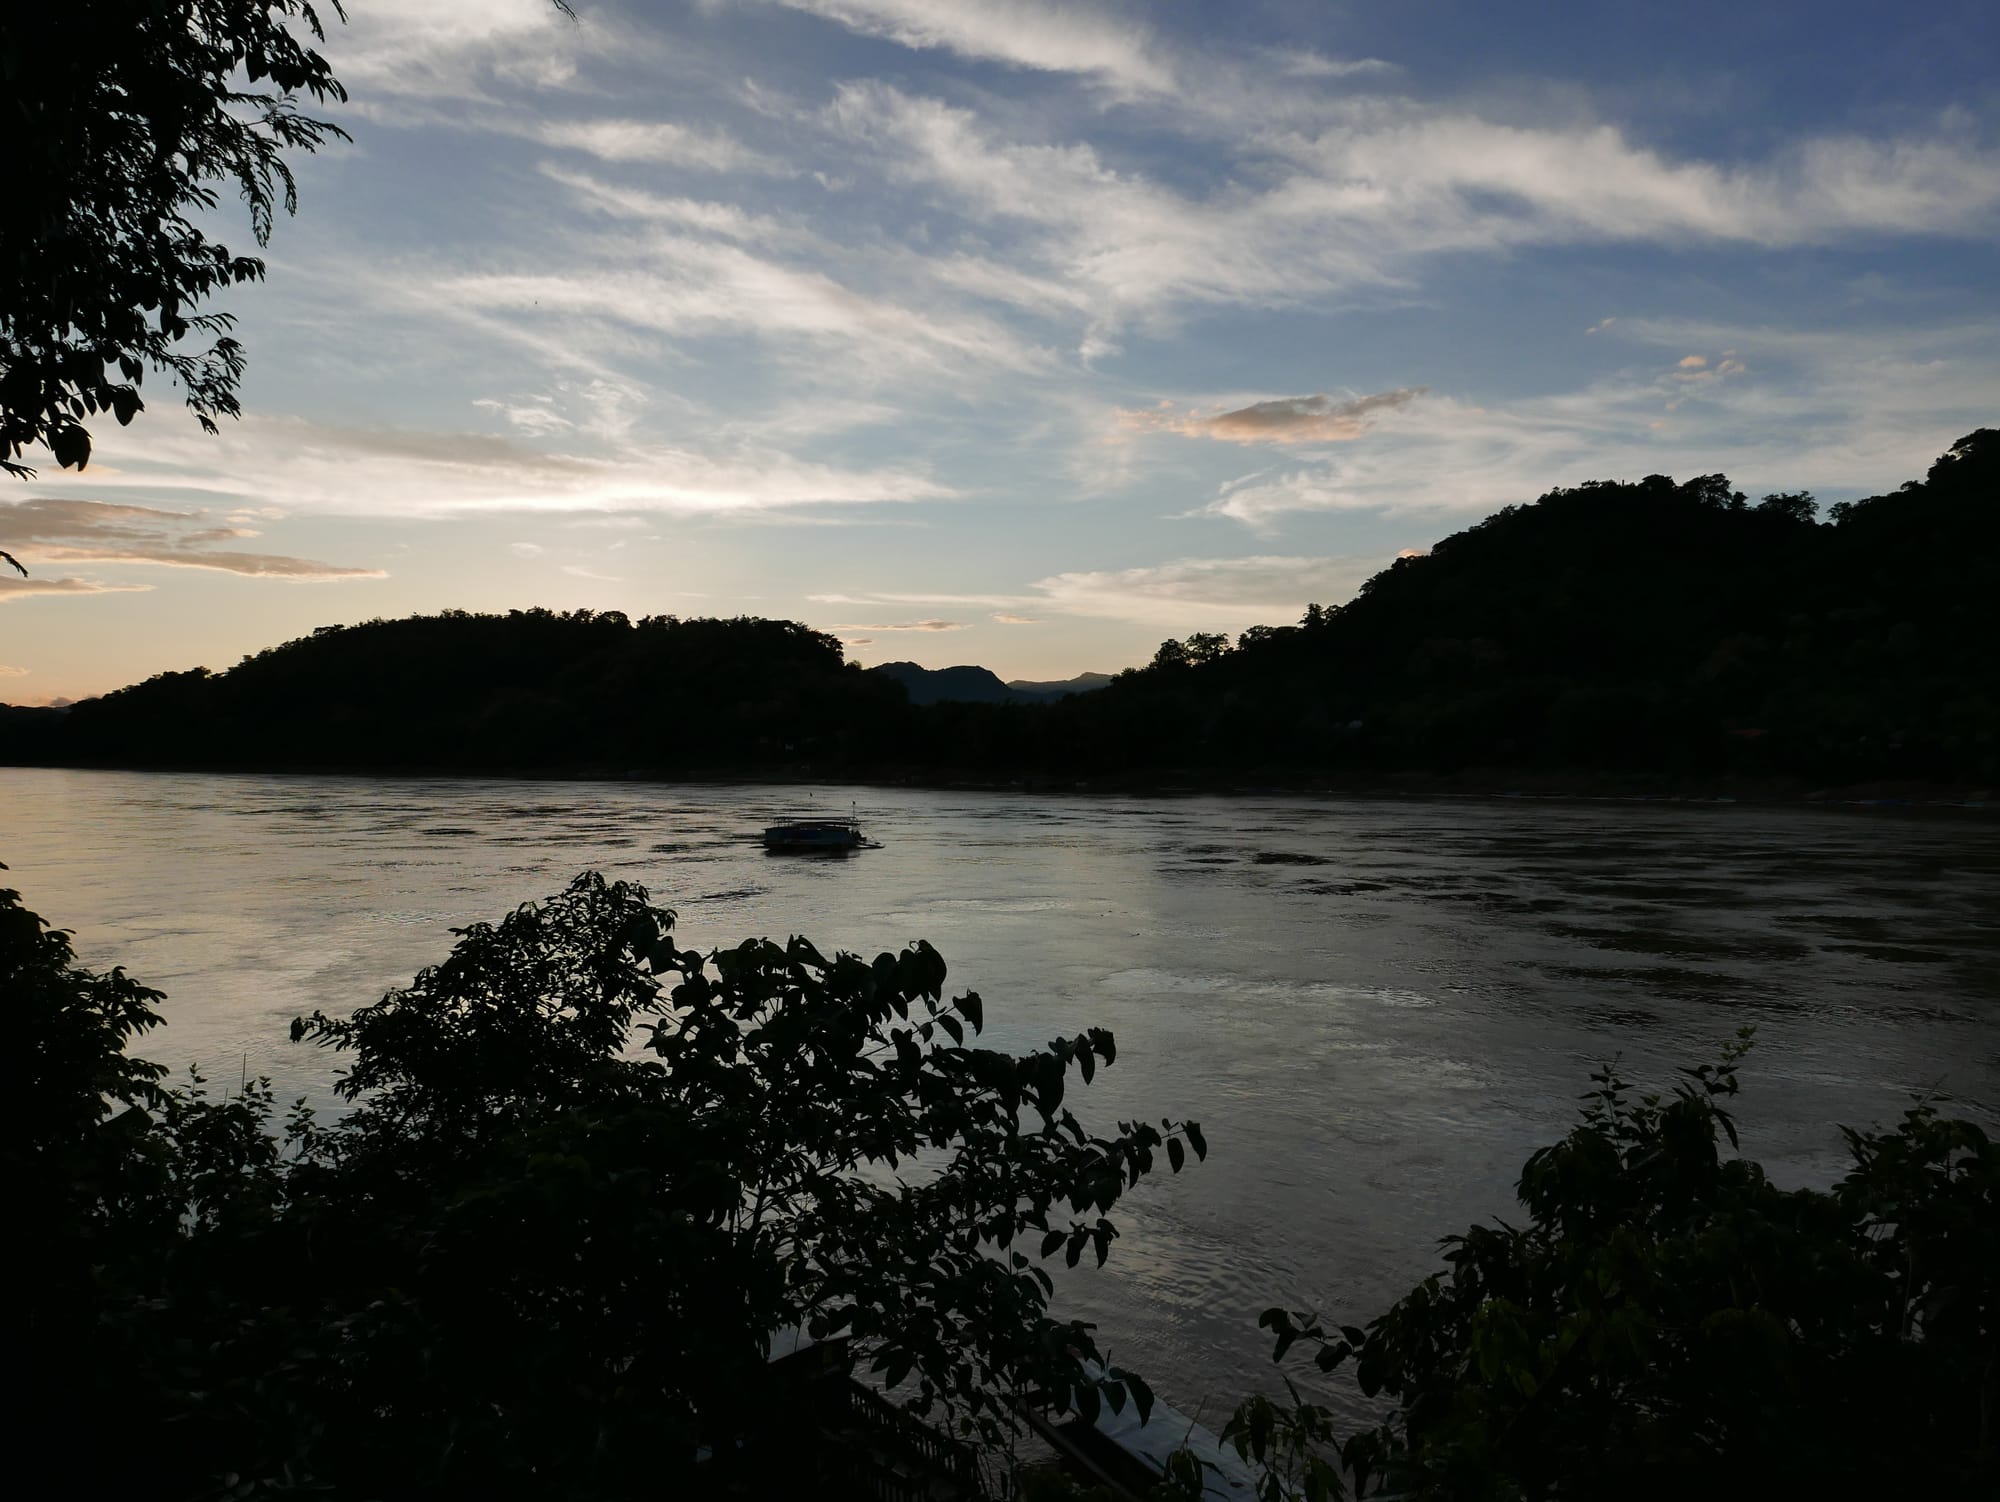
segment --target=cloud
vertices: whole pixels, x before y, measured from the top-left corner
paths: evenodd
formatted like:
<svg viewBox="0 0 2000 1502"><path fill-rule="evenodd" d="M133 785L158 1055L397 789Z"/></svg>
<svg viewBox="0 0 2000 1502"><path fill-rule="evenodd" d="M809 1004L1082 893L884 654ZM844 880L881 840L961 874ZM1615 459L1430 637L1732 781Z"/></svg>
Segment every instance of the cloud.
<svg viewBox="0 0 2000 1502"><path fill-rule="evenodd" d="M973 593L908 594L885 592L868 595L868 603L997 606L996 620L1023 624L1040 623L1040 617L1024 617L1016 612L1031 610L1183 629L1191 625L1238 626L1297 617L1306 603L1343 601L1388 560L1322 556L1257 556L1219 559L1193 558L1129 569L1062 572L1036 581L1024 592L1008 595ZM858 626L831 627L835 630L913 629Z"/></svg>
<svg viewBox="0 0 2000 1502"><path fill-rule="evenodd" d="M442 101L490 100L498 92L521 88L543 90L573 85L581 65L590 59L632 54L648 45L644 37L593 6L587 23L565 19L549 0L426 0L421 4L354 7L347 26L328 48L340 77L354 95L353 111L396 122L406 108L427 109Z"/></svg>
<svg viewBox="0 0 2000 1502"><path fill-rule="evenodd" d="M1706 357L1698 354L1691 354L1679 360L1678 364L1681 369L1690 370L1699 370L1705 368L1709 363Z"/></svg>
<svg viewBox="0 0 2000 1502"><path fill-rule="evenodd" d="M1151 34L1141 25L1094 13L1086 7L1021 0L779 0L790 8L815 14L863 34L886 39L908 48L945 50L959 56L1029 70L1089 75L1119 92L1157 95L1175 87L1175 74Z"/></svg>
<svg viewBox="0 0 2000 1502"><path fill-rule="evenodd" d="M39 577L21 578L9 575L0 575L0 604L39 595L87 595L121 592L143 592L153 587L143 584L113 584L76 577L52 578Z"/></svg>
<svg viewBox="0 0 2000 1502"><path fill-rule="evenodd" d="M568 189L591 210L617 220L668 225L732 241L765 245L787 242L816 246L821 242L770 216L757 215L731 203L662 194L606 181L593 175L547 165L542 168L543 175Z"/></svg>
<svg viewBox="0 0 2000 1502"><path fill-rule="evenodd" d="M1395 64L1376 58L1345 59L1330 57L1309 48L1274 48L1265 50L1264 54L1284 74L1291 77L1313 79L1345 78L1360 75L1393 73L1400 71Z"/></svg>
<svg viewBox="0 0 2000 1502"><path fill-rule="evenodd" d="M1160 565L1121 570L1065 572L1037 581L1033 587L1051 609L1077 614L1180 629L1196 625L1244 625L1295 618L1309 601L1336 602L1348 599L1364 580L1383 567L1382 560L1319 556L1255 556L1229 559L1184 559Z"/></svg>
<svg viewBox="0 0 2000 1502"><path fill-rule="evenodd" d="M937 619L926 619L910 622L836 625L826 629L838 632L862 631L887 633L894 632L945 632L969 629L968 623Z"/></svg>
<svg viewBox="0 0 2000 1502"><path fill-rule="evenodd" d="M423 430L339 427L300 419L252 415L212 436L159 424L107 432L86 476L46 476L54 483L91 488L189 489L284 502L291 509L330 514L409 517L497 511L668 513L731 517L782 508L908 502L952 497L956 492L914 467L852 469L749 446L718 454L627 439L603 454L551 452L506 436Z"/></svg>
<svg viewBox="0 0 2000 1502"><path fill-rule="evenodd" d="M562 565L562 571L565 575L600 582L625 582L622 578L601 573L582 565Z"/></svg>
<svg viewBox="0 0 2000 1502"><path fill-rule="evenodd" d="M546 145L581 151L608 162L673 165L717 172L781 173L788 170L783 164L740 143L723 131L685 126L669 122L620 119L545 121L535 135Z"/></svg>
<svg viewBox="0 0 2000 1502"><path fill-rule="evenodd" d="M1042 623L1039 618L1000 611L993 613L991 617L995 622L1005 625L1033 625Z"/></svg>
<svg viewBox="0 0 2000 1502"><path fill-rule="evenodd" d="M1948 133L1880 141L1846 135L1799 142L1759 159L1735 162L1671 158L1604 124L1512 125L1402 97L1340 98L1268 125L1240 117L1217 122L1226 166L1199 192L1115 163L1089 142L1059 143L1001 129L970 110L872 81L843 84L821 119L891 179L946 194L963 215L1010 243L1017 267L1083 297L1092 321L1084 342L1113 342L1112 332L1133 322L1176 317L1205 306L1269 307L1408 299L1431 258L1596 242L1773 247L1828 244L1865 236L1985 236L2000 224L2000 154Z"/></svg>
<svg viewBox="0 0 2000 1502"><path fill-rule="evenodd" d="M1297 469L1265 469L1226 483L1199 511L1267 530L1301 513L1368 511L1388 515L1470 516L1529 501L1550 488L1593 480L1725 472L1745 491L1882 492L1924 472L1937 453L2000 410L2000 373L1987 356L2000 334L1990 319L1924 327L1788 330L1632 318L1618 324L1616 337L1669 352L1666 361L1636 366L1574 390L1482 404L1440 394L1387 417L1366 444L1350 445ZM1694 345L1725 350L1708 369L1683 369L1677 353Z"/></svg>
<svg viewBox="0 0 2000 1502"><path fill-rule="evenodd" d="M522 541L509 544L509 550L516 555L525 558L541 556L547 551L542 545L531 542Z"/></svg>
<svg viewBox="0 0 2000 1502"><path fill-rule="evenodd" d="M573 358L592 342L629 353L634 333L684 341L745 333L820 370L839 358L849 393L860 382L919 376L962 383L995 370L1025 373L1049 368L1051 356L989 316L934 298L871 291L842 281L824 269L822 259L796 265L732 241L760 242L775 237L779 228L733 208L604 188L587 178L571 178L570 185L597 208L613 207L626 216L658 219L679 216L694 233L673 233L659 226L619 244L592 246L597 263L588 272L530 271L438 276L426 285L429 302L516 333L526 328L561 331L541 342L563 346Z"/></svg>
<svg viewBox="0 0 2000 1502"><path fill-rule="evenodd" d="M386 577L383 570L340 566L286 555L244 551L227 545L258 536L258 530L240 525L214 525L203 511L181 512L84 500L37 498L0 507L0 535L17 551L53 561L158 565L219 571L248 576L304 581Z"/></svg>
<svg viewBox="0 0 2000 1502"><path fill-rule="evenodd" d="M477 398L472 403L473 407L496 412L512 428L530 437L545 437L573 429L575 424L543 404L517 405L490 398Z"/></svg>
<svg viewBox="0 0 2000 1502"><path fill-rule="evenodd" d="M1428 387L1414 387L1341 400L1322 394L1266 400L1233 410L1204 414L1165 403L1155 409L1121 410L1118 414L1121 429L1142 431L1163 431L1242 444L1342 442L1357 438L1370 427L1372 414L1402 406L1428 393Z"/></svg>
<svg viewBox="0 0 2000 1502"><path fill-rule="evenodd" d="M29 669L10 665L0 664L0 677L12 678L26 676L30 673Z"/></svg>

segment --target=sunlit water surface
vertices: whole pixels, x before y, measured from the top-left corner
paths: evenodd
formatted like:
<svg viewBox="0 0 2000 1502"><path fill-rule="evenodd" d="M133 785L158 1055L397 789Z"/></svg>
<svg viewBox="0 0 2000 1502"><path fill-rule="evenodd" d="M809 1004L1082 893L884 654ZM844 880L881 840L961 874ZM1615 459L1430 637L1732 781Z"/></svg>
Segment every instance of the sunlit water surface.
<svg viewBox="0 0 2000 1502"><path fill-rule="evenodd" d="M1272 1376L1256 1313L1274 1302L1364 1320L1436 1264L1435 1238L1506 1209L1521 1160L1565 1128L1593 1065L1621 1054L1633 1078L1662 1083L1750 1021L1759 1033L1740 1104L1745 1148L1784 1182L1826 1182L1843 1162L1835 1124L1894 1120L1915 1093L1941 1088L1981 1116L2000 1103L2000 823L1976 814L1492 800L1364 801L1278 797L1152 799L731 786L0 771L9 816L0 851L30 906L70 929L85 963L122 966L168 993L169 1027L146 1040L150 1056L234 1083L244 1068L325 1104L332 1058L286 1039L294 1015L361 1006L448 952L451 929L556 890L584 868L639 881L680 914L681 942L706 947L795 932L868 955L927 937L985 1002L990 1045L1020 1049L1095 1023L1115 1030L1119 1062L1071 1100L1086 1122L1173 1115L1203 1122L1211 1155L1176 1179L1161 1173L1123 1204L1111 1264L1061 1279L1060 1309L1096 1321L1111 1352L1184 1408L1209 1413ZM753 834L775 817L847 811L851 797L882 849L839 860L766 857Z"/></svg>

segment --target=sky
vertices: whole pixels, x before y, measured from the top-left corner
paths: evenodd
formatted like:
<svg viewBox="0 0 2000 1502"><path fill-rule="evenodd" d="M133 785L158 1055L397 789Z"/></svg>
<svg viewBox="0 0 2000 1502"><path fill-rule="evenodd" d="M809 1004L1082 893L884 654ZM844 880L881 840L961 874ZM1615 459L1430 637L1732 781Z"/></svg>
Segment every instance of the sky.
<svg viewBox="0 0 2000 1502"><path fill-rule="evenodd" d="M983 663L1008 678L1053 679L1145 661L1161 638L1294 620L1309 601L1336 604L1391 560L1560 484L1723 472L1749 494L1808 489L1827 502L1890 490L2000 411L2000 31L1989 0L1623 3L1052 3L1048 0L578 0L573 22L544 0L355 0L324 48L352 99L326 112L354 137L299 162L300 210L272 239L266 282L226 296L249 356L241 418L206 436L161 383L132 427L102 426L89 469L1 483L0 541L33 575L0 580L0 700L53 703L199 664L215 668L319 626L451 607L786 617L838 635L856 662ZM250 240L241 210L213 221L235 250Z"/></svg>

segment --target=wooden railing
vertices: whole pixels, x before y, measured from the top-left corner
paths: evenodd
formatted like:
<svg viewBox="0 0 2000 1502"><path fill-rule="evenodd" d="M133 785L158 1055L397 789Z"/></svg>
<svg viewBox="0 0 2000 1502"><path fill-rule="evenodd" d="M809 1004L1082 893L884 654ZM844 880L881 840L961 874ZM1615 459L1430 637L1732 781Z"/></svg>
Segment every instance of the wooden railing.
<svg viewBox="0 0 2000 1502"><path fill-rule="evenodd" d="M976 1455L970 1448L919 1419L865 1384L849 1379L847 1397L850 1414L859 1423L890 1438L892 1442L920 1459L931 1472L955 1485L969 1498L985 1496ZM931 1495L926 1490L914 1495Z"/></svg>

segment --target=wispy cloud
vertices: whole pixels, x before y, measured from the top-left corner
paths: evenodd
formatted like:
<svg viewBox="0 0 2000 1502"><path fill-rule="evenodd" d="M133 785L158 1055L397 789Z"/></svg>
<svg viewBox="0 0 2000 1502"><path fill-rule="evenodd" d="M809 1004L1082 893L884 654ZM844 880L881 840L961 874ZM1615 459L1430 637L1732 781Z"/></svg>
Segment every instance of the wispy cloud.
<svg viewBox="0 0 2000 1502"><path fill-rule="evenodd" d="M586 21L566 19L548 0L426 0L420 5L355 6L348 26L332 39L339 75L353 93L355 111L393 119L405 99L421 109L445 101L487 101L503 90L560 88L574 84L584 63L650 46L646 33L624 26L599 6Z"/></svg>
<svg viewBox="0 0 2000 1502"><path fill-rule="evenodd" d="M1032 586L1053 610L1176 629L1222 625L1234 629L1251 624L1288 621L1300 615L1308 602L1343 602L1387 560L1315 556L1257 556L1225 559L1184 559L1160 565L1119 570L1065 572L1039 580Z"/></svg>
<svg viewBox="0 0 2000 1502"><path fill-rule="evenodd" d="M935 633L968 629L968 623L939 619L926 619L914 621L895 623L847 624L836 625L827 629L838 632L877 632L881 633L908 632Z"/></svg>
<svg viewBox="0 0 2000 1502"><path fill-rule="evenodd" d="M1342 58L1329 56L1312 48L1268 48L1260 55L1286 77L1305 79L1341 79L1367 75L1379 76L1400 71L1395 64L1379 58Z"/></svg>
<svg viewBox="0 0 2000 1502"><path fill-rule="evenodd" d="M823 119L894 178L948 193L967 217L1021 235L1017 256L1038 276L1082 292L1100 330L1206 305L1265 306L1410 293L1433 258L1449 254L1510 252L1529 246L1633 240L1676 248L1722 243L1769 247L1831 243L1863 235L1985 235L2000 224L2000 153L1950 133L1885 140L1848 136L1804 140L1758 162L1675 160L1608 125L1514 125L1384 97L1336 103L1299 126L1242 132L1229 141L1232 168L1201 196L1109 161L1093 144L1013 137L971 110L872 81L841 87Z"/></svg>
<svg viewBox="0 0 2000 1502"><path fill-rule="evenodd" d="M1669 352L1666 357L1570 391L1485 404L1437 394L1387 416L1365 439L1296 469L1259 471L1224 484L1199 511L1268 530L1294 515L1332 512L1467 515L1529 500L1553 486L1664 473L1683 476L1724 470L1749 489L1885 490L1922 473L1939 451L2000 409L2000 373L1983 355L2000 331L1985 323L1833 333L1634 319L1618 322L1617 336ZM1717 350L1694 365L1670 352L1694 345Z"/></svg>
<svg viewBox="0 0 2000 1502"><path fill-rule="evenodd" d="M905 502L950 497L953 490L913 467L847 468L759 448L712 454L661 444L626 442L603 454L549 451L511 437L473 433L339 427L296 419L248 417L214 437L158 425L106 434L100 458L84 476L49 476L50 482L91 489L192 489L262 501L276 497L295 510L349 515L433 516L486 511L613 512L727 516L784 508Z"/></svg>
<svg viewBox="0 0 2000 1502"><path fill-rule="evenodd" d="M1390 560L1341 556L1264 556L1232 558L1186 558L1163 564L1122 569L1065 572L1038 579L1021 592L1009 595L946 592L922 594L884 592L846 603L1008 606L992 615L996 622L1039 625L1042 617L1020 614L1026 610L1171 628L1223 625L1233 629L1258 622L1287 620L1301 614L1306 603L1343 601ZM952 622L897 627L841 626L833 630L961 629Z"/></svg>
<svg viewBox="0 0 2000 1502"><path fill-rule="evenodd" d="M795 264L734 242L761 239L742 213L722 208L701 224L699 204L625 193L627 211L648 216L678 210L699 233L652 232L619 246L595 246L599 264L587 273L524 271L438 277L428 288L434 299L467 312L568 330L571 338L588 339L592 324L678 339L743 333L762 341L772 353L814 359L844 358L850 378L899 379L917 375L960 383L977 373L1033 371L1051 364L1047 354L992 317L945 302L914 300L847 284L816 265ZM601 205L619 199L584 179L570 183Z"/></svg>
<svg viewBox="0 0 2000 1502"><path fill-rule="evenodd" d="M1428 387L1414 387L1340 400L1326 394L1270 399L1231 410L1194 411L1166 401L1151 409L1119 410L1119 427L1128 432L1160 431L1243 444L1344 442L1357 438L1369 428L1373 414L1403 406L1427 393Z"/></svg>
<svg viewBox="0 0 2000 1502"><path fill-rule="evenodd" d="M30 673L30 669L10 665L0 664L0 676L9 678L26 676Z"/></svg>
<svg viewBox="0 0 2000 1502"><path fill-rule="evenodd" d="M1026 69L1093 76L1117 90L1140 94L1162 93L1175 87L1175 74L1149 30L1139 23L1113 18L1081 5L1041 3L1037 0L779 0L791 8L819 15L863 34L881 37L912 49L939 49L963 57Z"/></svg>
<svg viewBox="0 0 2000 1502"><path fill-rule="evenodd" d="M749 148L725 132L668 122L627 119L587 119L544 122L536 135L546 145L580 151L608 162L662 164L719 172L779 173L789 170L783 163Z"/></svg>
<svg viewBox="0 0 2000 1502"><path fill-rule="evenodd" d="M232 523L218 524L203 511L181 512L73 499L37 498L0 507L0 537L12 544L8 550L55 561L161 565L305 582L386 577L381 569L341 566L293 556L243 550L232 545L261 535L256 528Z"/></svg>
<svg viewBox="0 0 2000 1502"><path fill-rule="evenodd" d="M36 596L74 596L129 592L145 592L153 587L145 584L116 584L74 577L53 578L39 577L22 578L0 575L0 604Z"/></svg>

